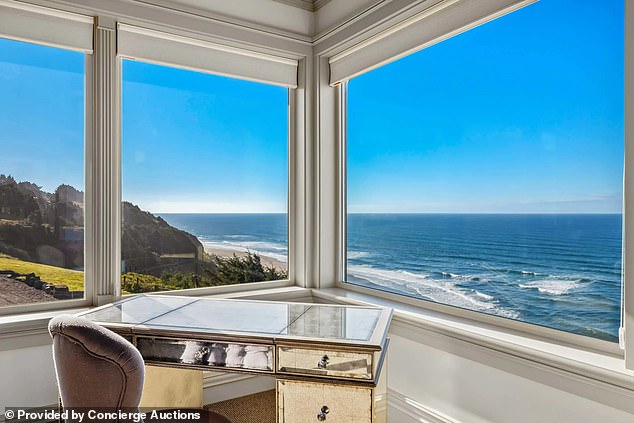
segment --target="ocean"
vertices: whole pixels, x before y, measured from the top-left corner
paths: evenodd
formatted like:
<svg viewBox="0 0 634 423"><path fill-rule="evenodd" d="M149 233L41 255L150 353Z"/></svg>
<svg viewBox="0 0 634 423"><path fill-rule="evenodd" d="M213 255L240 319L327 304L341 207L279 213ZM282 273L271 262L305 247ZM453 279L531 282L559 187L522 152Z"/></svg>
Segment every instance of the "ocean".
<svg viewBox="0 0 634 423"><path fill-rule="evenodd" d="M349 214L347 228L347 282L406 295L612 341L617 341L620 321L621 283L621 215L559 214ZM249 250L287 262L287 220L285 214L160 214L168 223L196 235L205 246L240 251Z"/></svg>
<svg viewBox="0 0 634 423"><path fill-rule="evenodd" d="M217 248L239 252L249 251L258 253L286 263L288 259L288 226L286 214L157 214L171 225L196 236L201 242L205 248Z"/></svg>

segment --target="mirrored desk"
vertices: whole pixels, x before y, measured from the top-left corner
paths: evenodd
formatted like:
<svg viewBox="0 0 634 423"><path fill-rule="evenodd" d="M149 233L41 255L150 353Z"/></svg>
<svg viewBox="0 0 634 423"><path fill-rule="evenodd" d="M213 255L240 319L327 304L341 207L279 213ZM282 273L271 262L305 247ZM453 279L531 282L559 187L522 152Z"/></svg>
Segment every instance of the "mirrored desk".
<svg viewBox="0 0 634 423"><path fill-rule="evenodd" d="M390 309L342 305L221 299L150 295L138 295L80 314L126 337L138 348L147 364L187 369L254 373L271 375L276 378L277 402L277 422L289 423L323 421L341 423L382 423L386 421L385 406L377 406L380 399L385 400L383 380L386 372L382 371L388 340L386 336L391 316Z"/></svg>

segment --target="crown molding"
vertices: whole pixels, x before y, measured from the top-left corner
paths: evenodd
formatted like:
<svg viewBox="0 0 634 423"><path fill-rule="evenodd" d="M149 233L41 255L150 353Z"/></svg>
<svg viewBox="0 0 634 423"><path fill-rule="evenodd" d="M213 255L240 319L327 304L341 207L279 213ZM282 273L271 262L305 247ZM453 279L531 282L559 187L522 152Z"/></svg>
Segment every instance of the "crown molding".
<svg viewBox="0 0 634 423"><path fill-rule="evenodd" d="M316 11L318 10L333 0L313 0L314 7L314 11Z"/></svg>
<svg viewBox="0 0 634 423"><path fill-rule="evenodd" d="M333 0L272 0L279 3L286 4L291 6L300 8L308 11L315 12L328 3Z"/></svg>

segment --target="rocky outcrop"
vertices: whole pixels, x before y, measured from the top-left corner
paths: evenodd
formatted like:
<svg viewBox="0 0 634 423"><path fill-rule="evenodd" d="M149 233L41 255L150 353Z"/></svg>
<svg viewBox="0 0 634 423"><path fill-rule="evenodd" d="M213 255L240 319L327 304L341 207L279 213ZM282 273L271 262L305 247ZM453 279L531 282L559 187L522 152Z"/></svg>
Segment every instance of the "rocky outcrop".
<svg viewBox="0 0 634 423"><path fill-rule="evenodd" d="M167 271L176 271L197 273L203 264L203 246L195 236L171 226L162 218L142 210L137 206L127 202L123 202L122 253L124 272L136 272L158 276Z"/></svg>
<svg viewBox="0 0 634 423"><path fill-rule="evenodd" d="M83 214L84 196L82 192L68 185L60 185L53 194L43 191L40 186L26 181L18 182L11 176L0 175L0 252L20 259L67 268L83 268Z"/></svg>

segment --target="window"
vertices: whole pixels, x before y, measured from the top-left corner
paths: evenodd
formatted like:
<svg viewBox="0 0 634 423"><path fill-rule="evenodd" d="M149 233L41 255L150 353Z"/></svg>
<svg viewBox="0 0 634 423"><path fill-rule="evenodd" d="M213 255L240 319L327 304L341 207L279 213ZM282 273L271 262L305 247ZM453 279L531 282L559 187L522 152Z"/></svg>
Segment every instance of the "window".
<svg viewBox="0 0 634 423"><path fill-rule="evenodd" d="M288 258L288 89L281 87L137 61L123 60L122 157L122 291L127 293L169 290L286 279Z"/></svg>
<svg viewBox="0 0 634 423"><path fill-rule="evenodd" d="M354 284L611 341L617 341L621 307L622 195L624 127L623 116L624 68L624 2L615 0L603 3L599 9L594 3L544 0L349 81L347 88L347 165L346 282Z"/></svg>
<svg viewBox="0 0 634 423"><path fill-rule="evenodd" d="M85 53L71 51L0 38L0 306L49 302L84 297L84 124L85 84L84 77Z"/></svg>

